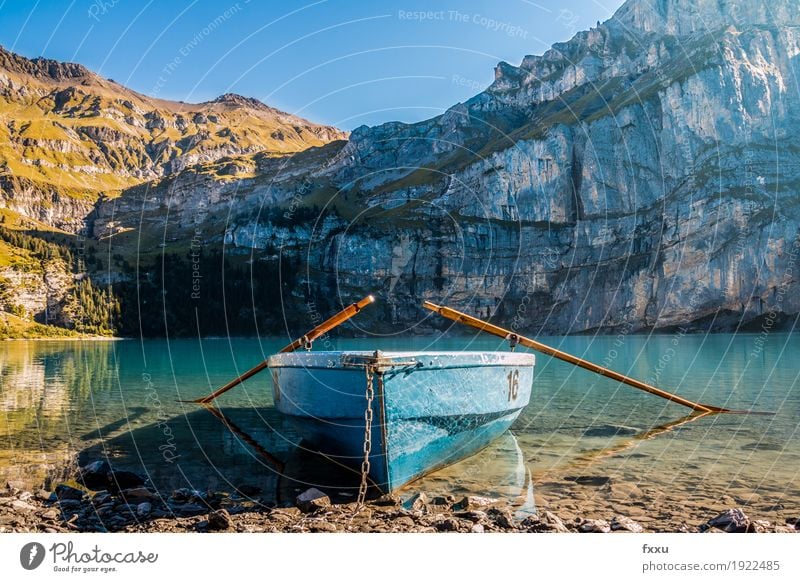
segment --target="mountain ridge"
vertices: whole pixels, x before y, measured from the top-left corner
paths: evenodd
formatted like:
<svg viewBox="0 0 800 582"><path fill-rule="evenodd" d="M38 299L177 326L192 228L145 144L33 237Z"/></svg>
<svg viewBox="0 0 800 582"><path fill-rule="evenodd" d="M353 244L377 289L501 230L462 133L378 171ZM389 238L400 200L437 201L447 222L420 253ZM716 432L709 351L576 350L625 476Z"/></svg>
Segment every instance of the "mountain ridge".
<svg viewBox="0 0 800 582"><path fill-rule="evenodd" d="M29 59L0 48L0 137L4 146L0 159L17 176L41 183L62 184L67 187L111 196L129 187L173 174L191 165L262 152L281 155L347 138L346 132L312 122L268 106L255 99L228 94L206 103L190 104L151 98L97 75L81 65L44 59Z"/></svg>

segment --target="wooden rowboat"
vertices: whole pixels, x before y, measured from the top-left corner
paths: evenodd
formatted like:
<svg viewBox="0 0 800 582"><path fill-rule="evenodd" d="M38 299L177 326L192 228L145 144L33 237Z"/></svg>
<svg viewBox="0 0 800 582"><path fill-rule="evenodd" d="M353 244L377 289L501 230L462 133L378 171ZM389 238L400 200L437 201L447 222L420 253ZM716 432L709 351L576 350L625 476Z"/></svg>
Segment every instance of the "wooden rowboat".
<svg viewBox="0 0 800 582"><path fill-rule="evenodd" d="M290 419L310 446L353 467L364 467L370 480L383 492L390 492L425 474L473 455L506 431L529 402L536 356L526 353L500 352L309 352L276 353L267 360L272 375L275 407ZM369 462L364 464L365 452Z"/></svg>

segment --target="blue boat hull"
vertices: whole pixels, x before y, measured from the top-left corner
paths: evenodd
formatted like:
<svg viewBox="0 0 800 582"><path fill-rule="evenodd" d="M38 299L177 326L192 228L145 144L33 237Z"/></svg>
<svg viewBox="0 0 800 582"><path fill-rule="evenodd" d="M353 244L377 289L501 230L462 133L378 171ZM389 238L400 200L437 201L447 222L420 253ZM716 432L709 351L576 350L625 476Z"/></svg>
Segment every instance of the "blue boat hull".
<svg viewBox="0 0 800 582"><path fill-rule="evenodd" d="M390 492L427 473L465 458L479 451L508 429L529 401L535 360L534 355L521 353L469 352L404 353L400 352L308 352L275 355L269 359L276 407L293 421L298 431L311 446L355 468L359 467L364 455L366 392L366 366L370 366L375 375L369 478L381 491Z"/></svg>

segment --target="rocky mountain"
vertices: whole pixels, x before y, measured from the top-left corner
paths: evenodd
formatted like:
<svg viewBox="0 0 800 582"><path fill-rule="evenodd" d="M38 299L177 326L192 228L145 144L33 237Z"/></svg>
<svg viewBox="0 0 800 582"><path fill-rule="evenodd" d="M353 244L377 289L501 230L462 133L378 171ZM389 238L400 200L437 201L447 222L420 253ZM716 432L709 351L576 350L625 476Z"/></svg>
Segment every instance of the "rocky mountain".
<svg viewBox="0 0 800 582"><path fill-rule="evenodd" d="M41 58L29 59L0 48L0 206L3 224L34 235L58 233L84 236L100 201L113 200L138 185L158 182L199 164L230 160L226 167L231 176L254 167L249 158L279 156L347 138L347 134L331 127L319 125L268 106L255 99L229 93L207 103L191 104L154 99L137 93L109 79L102 78L79 64L63 63ZM12 248L5 240L0 259L0 279L3 289L19 292L14 303L0 303L44 322L68 325L60 309L47 311L46 306L65 306L77 288L72 266L45 260L34 269L27 249ZM85 242L64 239L74 250ZM48 280L59 280L55 287Z"/></svg>
<svg viewBox="0 0 800 582"><path fill-rule="evenodd" d="M454 305L532 333L661 329L679 326L697 329L770 328L800 312L796 262L800 249L800 142L794 129L800 120L800 12L794 0L628 0L611 19L537 56L526 56L518 66L500 62L491 87L435 118L415 124L393 123L355 129L348 139L281 156L262 151L202 160L195 151L153 165L158 176L93 204L82 220L92 237L126 260L156 260L173 252L188 258L195 248L220 249L254 271L267 265L289 266L279 291L281 306L257 304L255 292L233 307L260 322L309 321L309 302L321 311L374 290L382 300L365 320L374 330L436 325L418 308L423 298ZM210 107L262 108L228 96ZM125 282L117 267L108 266L98 280ZM177 302L193 293L189 283L169 290ZM208 278L220 274L218 267L206 266ZM12 170L8 180L24 180Z"/></svg>
<svg viewBox="0 0 800 582"><path fill-rule="evenodd" d="M258 153L285 154L345 138L346 134L330 127L321 126L267 106L254 99L228 94L210 102L194 105L149 98L93 73L80 65L41 59L30 60L0 48L0 166L2 195L7 207L67 230L77 231L98 197L113 198L127 188L177 173L188 167L225 158Z"/></svg>

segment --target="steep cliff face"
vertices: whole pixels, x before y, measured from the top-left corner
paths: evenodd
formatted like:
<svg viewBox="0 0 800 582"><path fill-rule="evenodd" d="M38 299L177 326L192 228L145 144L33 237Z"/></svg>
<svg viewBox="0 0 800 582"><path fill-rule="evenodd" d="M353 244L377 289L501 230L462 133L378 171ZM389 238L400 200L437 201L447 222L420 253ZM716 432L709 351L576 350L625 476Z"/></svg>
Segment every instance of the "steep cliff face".
<svg viewBox="0 0 800 582"><path fill-rule="evenodd" d="M493 313L527 331L579 332L600 328L662 328L696 321L705 326L726 327L800 311L800 295L796 281L800 226L800 145L795 131L800 113L800 12L792 1L729 3L712 0L632 0L607 22L539 56L526 57L518 68L502 62L497 68L495 83L485 92L432 120L412 125L397 123L354 130L348 143L322 167L309 170L309 181L334 186L329 199L338 212L299 228L289 229L243 217L228 227L227 242L244 247L280 247L283 253L297 252L308 264L308 296L329 296L333 280L340 291L382 288L388 297L384 319L417 321L421 299L443 300L484 314Z"/></svg>
<svg viewBox="0 0 800 582"><path fill-rule="evenodd" d="M33 321L59 326L67 326L70 322L69 313L65 309L72 299L70 293L73 283L73 277L67 265L60 259L46 261L37 264L35 268L22 268L18 265L0 268L0 300L3 310Z"/></svg>
<svg viewBox="0 0 800 582"><path fill-rule="evenodd" d="M100 200L83 222L89 232L125 257L187 251L187 245L219 246L253 264L290 261L298 278L293 289L281 289L288 318L308 316L301 304L311 300L319 307L375 291L383 300L363 318L374 317L374 329L425 328L419 304L427 298L495 318L527 332L584 332L600 328L634 330L690 325L705 329L769 322L800 311L800 290L796 281L800 248L800 143L796 134L800 113L800 15L794 0L731 2L720 0L630 0L608 21L516 66L500 62L490 88L439 116L416 124L391 123L354 129L347 142L321 143L341 136L318 130L319 144L300 152L220 154L228 144L209 157L194 145L138 168L153 180L123 190L118 197ZM209 108L245 107L241 97L226 96ZM20 202L15 208L53 222L43 210ZM150 124L154 128L178 126L175 115ZM276 116L268 107L250 103L249 108Z"/></svg>

